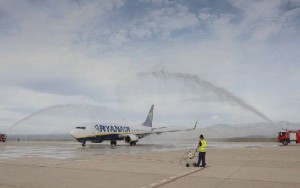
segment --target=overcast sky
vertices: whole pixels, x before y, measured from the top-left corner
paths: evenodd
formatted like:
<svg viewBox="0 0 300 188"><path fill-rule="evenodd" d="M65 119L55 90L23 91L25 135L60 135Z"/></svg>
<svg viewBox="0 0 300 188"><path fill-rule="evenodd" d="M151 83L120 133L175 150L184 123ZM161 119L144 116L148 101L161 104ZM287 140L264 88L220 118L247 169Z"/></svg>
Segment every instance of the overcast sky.
<svg viewBox="0 0 300 188"><path fill-rule="evenodd" d="M259 122L266 121L229 98L219 95L214 91L196 84L193 80L177 79L175 75L185 75L205 81L228 92L246 103L273 121L281 121L300 122L300 0L294 0L160 0L120 0L86 1L74 0L70 1L0 0L0 127L11 125L24 117L41 109L54 105L75 104L101 106L120 112L128 121L143 121L152 104L155 104L154 122L191 123L198 119L201 125L210 125L218 123L238 123Z"/></svg>

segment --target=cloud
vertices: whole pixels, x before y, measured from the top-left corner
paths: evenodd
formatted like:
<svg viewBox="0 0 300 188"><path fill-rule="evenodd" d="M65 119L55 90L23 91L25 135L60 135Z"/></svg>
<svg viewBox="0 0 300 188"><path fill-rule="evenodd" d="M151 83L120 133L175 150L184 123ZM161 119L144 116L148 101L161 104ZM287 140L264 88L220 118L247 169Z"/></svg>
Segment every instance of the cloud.
<svg viewBox="0 0 300 188"><path fill-rule="evenodd" d="M101 41L103 41L113 45L121 45L125 43L138 41L139 40L148 40L152 38L160 38L165 39L169 37L176 32L179 32L187 29L191 29L197 27L198 23L198 19L196 15L189 12L188 7L180 4L175 4L175 5L164 7L166 6L161 6L156 9L144 9L143 15L141 17L137 17L133 20L128 22L124 27L123 25L119 28L113 29L105 34L104 35L100 33L97 37L100 38L107 35L107 42L105 39ZM137 11L136 9L131 11Z"/></svg>
<svg viewBox="0 0 300 188"><path fill-rule="evenodd" d="M177 5L173 7L166 7L156 10L151 11L145 18L138 21L134 24L133 35L135 35L135 31L137 31L141 28L149 31L154 34L158 34L158 33L164 36L169 36L172 32L185 29L190 29L197 26L198 25L198 21L197 16L189 12L187 7L182 5ZM135 36L139 37L139 34ZM140 37L143 38L143 36Z"/></svg>
<svg viewBox="0 0 300 188"><path fill-rule="evenodd" d="M0 8L0 90L1 94L0 101L1 113L7 117L6 124L40 108L50 105L74 103L100 104L128 113L129 119L136 121L144 119L144 115L153 102L156 106L156 120L179 122L186 122L199 117L207 124L213 123L212 117L217 114L222 121L233 122L261 121L262 120L241 109L225 103L206 92L195 90L175 82L157 82L153 80L136 79L136 75L141 72L165 69L170 72L187 73L197 75L206 80L228 90L257 108L275 121L280 120L300 121L297 115L299 108L297 102L300 98L298 89L299 81L299 21L300 14L298 1L230 1L157 1L153 0L139 1L117 1L46 1L0 1Z"/></svg>
<svg viewBox="0 0 300 188"><path fill-rule="evenodd" d="M211 115L211 119L214 119L212 120L217 121L221 118L217 115L213 115L212 117Z"/></svg>

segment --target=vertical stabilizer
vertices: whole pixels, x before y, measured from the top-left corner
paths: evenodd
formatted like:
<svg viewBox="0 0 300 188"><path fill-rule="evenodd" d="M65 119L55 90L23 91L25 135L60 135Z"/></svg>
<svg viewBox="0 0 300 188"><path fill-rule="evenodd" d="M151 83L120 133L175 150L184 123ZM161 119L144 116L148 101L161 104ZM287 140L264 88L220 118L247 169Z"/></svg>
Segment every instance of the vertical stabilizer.
<svg viewBox="0 0 300 188"><path fill-rule="evenodd" d="M142 123L143 126L152 127L153 114L154 106L155 105L152 105L147 117L144 123Z"/></svg>

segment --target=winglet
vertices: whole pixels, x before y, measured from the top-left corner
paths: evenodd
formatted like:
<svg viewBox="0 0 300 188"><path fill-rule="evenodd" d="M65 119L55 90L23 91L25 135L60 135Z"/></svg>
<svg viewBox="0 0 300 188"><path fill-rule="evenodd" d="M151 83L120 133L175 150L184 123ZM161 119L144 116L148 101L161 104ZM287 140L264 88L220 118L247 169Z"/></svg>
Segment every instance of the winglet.
<svg viewBox="0 0 300 188"><path fill-rule="evenodd" d="M195 124L193 129L196 129L197 124L198 120L198 118Z"/></svg>

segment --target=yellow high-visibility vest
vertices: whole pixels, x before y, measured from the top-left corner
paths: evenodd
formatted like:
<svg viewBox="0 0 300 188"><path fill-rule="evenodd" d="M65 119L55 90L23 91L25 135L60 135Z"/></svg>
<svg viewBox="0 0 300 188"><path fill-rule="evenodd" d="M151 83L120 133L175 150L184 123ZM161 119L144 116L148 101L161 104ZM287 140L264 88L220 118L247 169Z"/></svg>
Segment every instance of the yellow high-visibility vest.
<svg viewBox="0 0 300 188"><path fill-rule="evenodd" d="M207 145L205 140L200 140L201 144L201 147L199 144L198 149L198 151L201 152L206 152L206 147Z"/></svg>

